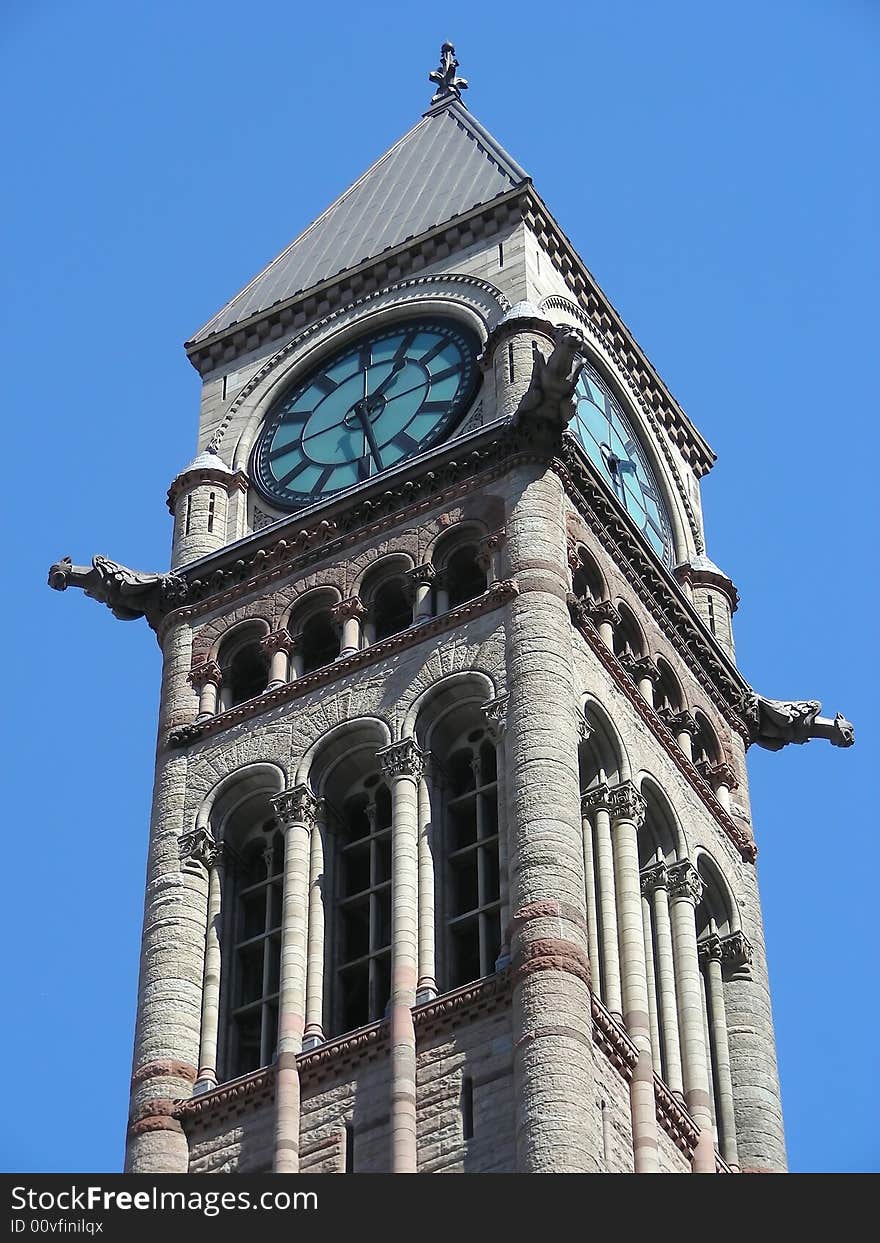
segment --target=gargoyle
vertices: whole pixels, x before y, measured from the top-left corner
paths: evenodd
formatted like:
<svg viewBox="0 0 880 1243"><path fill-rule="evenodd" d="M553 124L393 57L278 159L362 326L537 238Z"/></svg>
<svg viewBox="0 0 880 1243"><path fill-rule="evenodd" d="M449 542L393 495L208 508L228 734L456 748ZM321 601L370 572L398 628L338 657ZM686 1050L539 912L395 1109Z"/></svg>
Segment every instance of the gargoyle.
<svg viewBox="0 0 880 1243"><path fill-rule="evenodd" d="M572 326L564 325L554 330L554 347L547 360L535 349L532 377L515 415L517 424L523 417L542 417L561 430L567 426L575 411L574 391L584 364L585 343L582 334Z"/></svg>
<svg viewBox="0 0 880 1243"><path fill-rule="evenodd" d="M790 743L802 744L813 738L826 738L833 746L848 747L854 744L854 727L840 712L832 719L819 716L821 705L820 701L777 701L752 693L744 706L744 715L752 729L752 740L769 750L778 750Z"/></svg>
<svg viewBox="0 0 880 1243"><path fill-rule="evenodd" d="M173 573L156 574L138 572L97 554L89 567L74 565L68 556L50 567L48 578L49 586L61 592L71 586L80 587L86 595L108 606L115 617L122 620L133 620L144 616L151 624L163 609L183 602L187 593L187 585L184 579Z"/></svg>

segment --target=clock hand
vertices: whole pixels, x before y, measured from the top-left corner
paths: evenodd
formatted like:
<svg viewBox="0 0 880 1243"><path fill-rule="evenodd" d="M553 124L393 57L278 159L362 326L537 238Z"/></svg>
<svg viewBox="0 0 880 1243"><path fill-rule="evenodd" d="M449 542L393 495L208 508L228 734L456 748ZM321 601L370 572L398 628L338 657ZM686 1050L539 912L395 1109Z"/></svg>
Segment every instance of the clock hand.
<svg viewBox="0 0 880 1243"><path fill-rule="evenodd" d="M377 398L383 397L385 392L390 385L406 364L404 359L394 364L392 371L389 374L368 397L365 395L368 409L371 409ZM365 374L365 387L366 385L366 372Z"/></svg>
<svg viewBox="0 0 880 1243"><path fill-rule="evenodd" d="M379 449L369 415L365 402L358 402L354 408L361 422L372 455L375 461L378 470L383 470L383 465Z"/></svg>

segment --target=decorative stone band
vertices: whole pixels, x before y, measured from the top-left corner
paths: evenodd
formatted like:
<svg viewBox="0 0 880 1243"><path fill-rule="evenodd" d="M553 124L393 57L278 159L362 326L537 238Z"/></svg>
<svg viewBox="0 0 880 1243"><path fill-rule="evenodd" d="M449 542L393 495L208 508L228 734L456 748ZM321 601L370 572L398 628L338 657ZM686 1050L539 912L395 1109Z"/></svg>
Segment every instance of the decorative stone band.
<svg viewBox="0 0 880 1243"><path fill-rule="evenodd" d="M304 695L317 688L341 678L351 672L378 662L400 651L453 628L475 617L502 607L519 592L514 580L506 580L495 584L483 595L438 617L432 618L295 680L259 695L215 716L174 728L168 735L168 747L182 747Z"/></svg>
<svg viewBox="0 0 880 1243"><path fill-rule="evenodd" d="M301 825L309 830L313 828L321 809L321 800L316 797L307 785L302 784L289 788L274 796L270 800L275 814L282 826Z"/></svg>
<svg viewBox="0 0 880 1243"><path fill-rule="evenodd" d="M617 661L590 627L578 627L585 640L619 687L679 769L744 859L753 863L757 856L757 847L749 832L720 805L714 793L692 763L684 755L661 716L646 702L633 685L629 677L623 674Z"/></svg>
<svg viewBox="0 0 880 1243"><path fill-rule="evenodd" d="M359 597L354 596L343 600L334 605L330 610L332 618L338 622L342 622L350 618L362 619L366 614L366 609Z"/></svg>
<svg viewBox="0 0 880 1243"><path fill-rule="evenodd" d="M128 1130L129 1136L135 1136L149 1132L163 1130L182 1131L181 1124L176 1115L180 1103L172 1098L156 1098L151 1099L135 1109L129 1121Z"/></svg>
<svg viewBox="0 0 880 1243"><path fill-rule="evenodd" d="M283 651L289 654L294 650L297 640L283 627L263 637L260 641L260 647L268 653L273 653L277 651Z"/></svg>
<svg viewBox="0 0 880 1243"><path fill-rule="evenodd" d="M250 484L246 473L240 470L232 473L222 464L215 468L209 466L201 467L195 470L187 470L178 475L169 487L166 498L168 510L173 516L181 493L201 485L211 485L222 488L230 494L236 491L246 492Z"/></svg>
<svg viewBox="0 0 880 1243"><path fill-rule="evenodd" d="M676 1144L676 1146L690 1158L696 1145L699 1134L698 1127L683 1104L679 1101L661 1078L654 1073L654 1092L657 1116L664 1128Z"/></svg>
<svg viewBox="0 0 880 1243"><path fill-rule="evenodd" d="M198 1069L193 1065L173 1059L164 1059L145 1063L134 1071L131 1078L131 1087L135 1088L153 1079L160 1078L178 1078L194 1083L198 1076Z"/></svg>
<svg viewBox="0 0 880 1243"><path fill-rule="evenodd" d="M512 978L514 985L518 984L522 979L538 971L555 971L573 975L580 979L589 987L591 983L589 961L584 951L570 941L558 938L539 938L524 946L519 947L514 957L512 969Z"/></svg>
<svg viewBox="0 0 880 1243"><path fill-rule="evenodd" d="M223 844L216 841L210 828L206 826L202 826L182 835L179 840L179 853L182 864L193 863L202 865L206 869L210 869L221 858L224 849Z"/></svg>
<svg viewBox="0 0 880 1243"><path fill-rule="evenodd" d="M554 899L543 899L525 905L512 915L507 932L508 939L529 923L541 919L564 919L574 924L582 930L587 932L587 924L584 916L578 908Z"/></svg>
<svg viewBox="0 0 880 1243"><path fill-rule="evenodd" d="M693 864L688 860L682 860L668 866L667 870L669 895L671 899L685 899L691 902L696 906L701 900L703 889L703 884Z"/></svg>
<svg viewBox="0 0 880 1243"><path fill-rule="evenodd" d="M222 681L222 672L219 665L214 660L208 660L194 667L188 675L188 681L198 693L206 684L212 684L219 688Z"/></svg>
<svg viewBox="0 0 880 1243"><path fill-rule="evenodd" d="M414 739L406 738L379 750L376 754L383 775L389 778L406 777L418 781L426 774L426 754L420 750Z"/></svg>
<svg viewBox="0 0 880 1243"><path fill-rule="evenodd" d="M506 732L507 720L507 713L509 702L509 694L505 693L488 701L481 706L481 710L486 718L488 731L493 741L497 744Z"/></svg>

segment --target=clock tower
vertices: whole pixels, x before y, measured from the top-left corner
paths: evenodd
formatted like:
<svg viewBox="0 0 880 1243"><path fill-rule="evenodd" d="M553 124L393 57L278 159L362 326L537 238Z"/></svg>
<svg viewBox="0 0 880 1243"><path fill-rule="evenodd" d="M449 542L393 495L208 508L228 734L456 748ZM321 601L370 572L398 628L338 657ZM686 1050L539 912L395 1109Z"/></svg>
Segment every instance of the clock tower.
<svg viewBox="0 0 880 1243"><path fill-rule="evenodd" d="M748 746L854 740L845 717L822 718L818 702L771 700L755 692L736 665L732 625L738 591L706 553L699 489L714 454L642 352L520 166L465 107L453 46L444 43L429 109L408 132L185 344L203 383L197 454L167 492L174 525L169 573L141 573L97 555L88 567L61 560L49 572L52 587L79 586L122 618L146 617L164 652L127 1148L130 1172L541 1171L718 1173L785 1170L785 1148L746 763Z"/></svg>

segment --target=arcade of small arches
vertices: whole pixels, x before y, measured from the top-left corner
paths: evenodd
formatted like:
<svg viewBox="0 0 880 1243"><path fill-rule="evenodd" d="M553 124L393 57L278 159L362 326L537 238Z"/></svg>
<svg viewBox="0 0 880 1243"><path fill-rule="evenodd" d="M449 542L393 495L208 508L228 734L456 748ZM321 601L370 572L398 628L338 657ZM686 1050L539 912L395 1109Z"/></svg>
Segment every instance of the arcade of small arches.
<svg viewBox="0 0 880 1243"><path fill-rule="evenodd" d="M504 533L486 534L485 528L474 523L461 523L437 539L429 561L417 566L408 552L389 552L366 568L355 593L344 598L339 588L329 583L309 590L296 602L285 623L272 632L266 620L255 619L237 624L216 642L207 660L193 669L189 679L199 694L198 723L322 668L482 596L500 578L498 552Z"/></svg>
<svg viewBox="0 0 880 1243"><path fill-rule="evenodd" d="M302 1014L294 1053L387 1017L401 979L414 979L417 1002L491 975L510 961L504 738L506 703L486 674L471 671L446 676L420 695L405 717L399 742L380 718L359 718L334 727L313 745L289 780L275 763L254 763L229 775L210 792L180 847L185 867L207 867L208 897L198 1091L270 1065L281 1051L279 1015ZM586 912L593 991L621 1027L627 1026L634 993L643 992L654 1070L708 1132L729 1166L738 1166L725 994L749 968L750 952L724 872L707 852L689 850L668 797L653 777L632 774L622 744L601 705L584 703L579 751Z"/></svg>
<svg viewBox="0 0 880 1243"><path fill-rule="evenodd" d="M725 756L716 734L705 713L695 706L692 710L686 703L681 685L668 661L661 655L651 656L642 630L631 608L622 600L612 601L602 573L590 552L580 543L572 541L569 546L569 563L571 578L570 611L574 622L585 622L597 631L599 636L637 686L640 693L674 736L682 753L697 769L712 788L725 811L730 812L730 793L737 785L735 772Z"/></svg>

